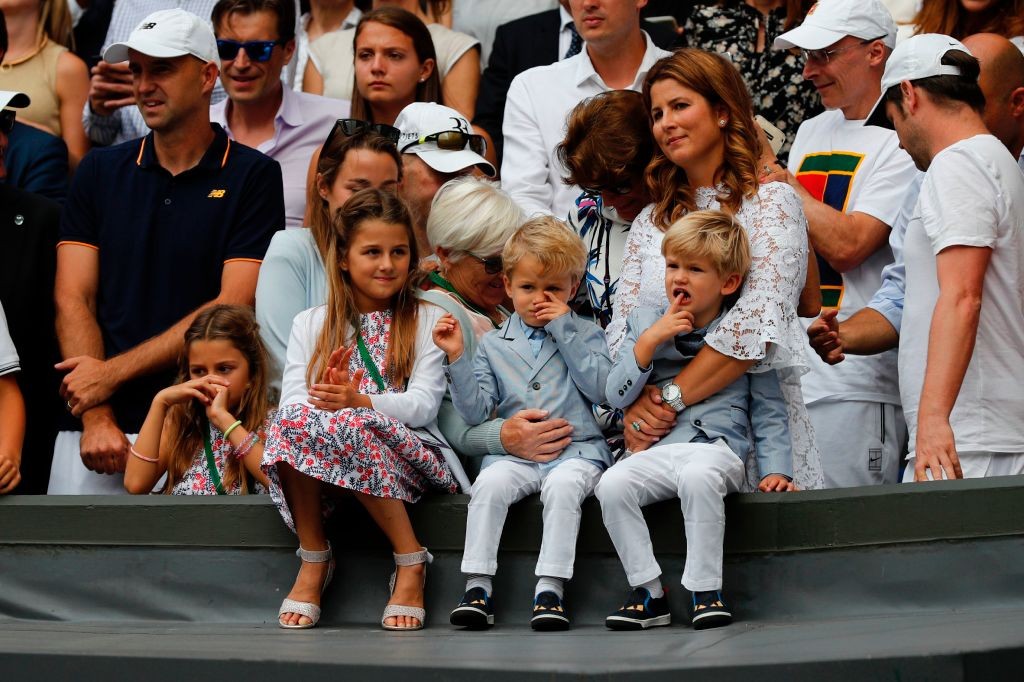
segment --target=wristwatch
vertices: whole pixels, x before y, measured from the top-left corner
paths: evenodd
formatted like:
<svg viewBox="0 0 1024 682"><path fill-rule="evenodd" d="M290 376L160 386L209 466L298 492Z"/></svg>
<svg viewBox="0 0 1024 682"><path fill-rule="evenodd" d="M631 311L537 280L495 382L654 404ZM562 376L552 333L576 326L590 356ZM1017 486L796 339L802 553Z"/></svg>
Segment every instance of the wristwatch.
<svg viewBox="0 0 1024 682"><path fill-rule="evenodd" d="M677 412L682 411L685 407L682 392L679 386L673 382L668 382L661 390L661 396L664 401Z"/></svg>

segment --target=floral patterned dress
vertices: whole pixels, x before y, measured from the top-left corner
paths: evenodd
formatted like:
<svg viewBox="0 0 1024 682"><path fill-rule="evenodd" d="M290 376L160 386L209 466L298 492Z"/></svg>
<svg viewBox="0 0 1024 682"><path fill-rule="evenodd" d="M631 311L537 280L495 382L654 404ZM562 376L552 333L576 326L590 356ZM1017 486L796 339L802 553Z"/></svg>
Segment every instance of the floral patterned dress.
<svg viewBox="0 0 1024 682"><path fill-rule="evenodd" d="M778 156L785 159L801 122L821 112L823 108L813 84L802 77L803 64L799 57L787 50L772 50L772 43L784 30L786 19L785 6L772 10L766 16L741 0L733 0L722 4L714 3L695 5L685 25L684 38L689 46L728 56L738 68L747 84L753 100L754 111L776 125L787 136ZM765 46L762 52L756 51L758 30L762 21L765 29Z"/></svg>
<svg viewBox="0 0 1024 682"><path fill-rule="evenodd" d="M277 466L283 464L331 486L377 497L416 502L427 489L433 488L456 493L459 485L438 449L430 440L429 434L408 427L400 421L369 408L347 408L335 411L320 410L303 403L282 405L268 431L262 466L270 481L270 494L287 524L294 529L294 525L280 485ZM387 378L385 364L391 321L391 311L365 313L360 316L361 332L367 351L385 382L384 390L380 389L368 370L364 372L359 389L363 394L402 393L404 388L392 385ZM353 352L349 364L350 375L367 367L358 352ZM331 506L325 503L325 513Z"/></svg>
<svg viewBox="0 0 1024 682"><path fill-rule="evenodd" d="M195 454L189 467L184 473L182 477L172 488L171 495L218 495L209 467L204 447L201 447ZM233 456L232 445L223 435L221 431L211 424L208 428L212 455L221 480L224 478L223 472ZM266 494L266 490L259 482L255 482L250 485L250 494ZM237 495L242 493L241 482L237 481L230 489L225 489L225 493L229 495Z"/></svg>

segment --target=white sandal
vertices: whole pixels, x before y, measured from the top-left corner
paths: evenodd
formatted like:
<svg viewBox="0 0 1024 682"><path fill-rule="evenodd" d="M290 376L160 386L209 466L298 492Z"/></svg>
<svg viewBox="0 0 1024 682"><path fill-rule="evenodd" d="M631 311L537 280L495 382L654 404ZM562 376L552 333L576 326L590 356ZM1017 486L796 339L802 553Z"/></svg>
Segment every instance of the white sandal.
<svg viewBox="0 0 1024 682"><path fill-rule="evenodd" d="M425 622L425 608L397 605L386 605L381 621L382 628L391 631L413 631L422 629ZM432 563L433 557L425 547L419 551L405 554L393 554L396 567ZM419 619L419 626L405 627L385 624L386 618L404 616ZM390 576L389 587L390 593L393 594L398 569ZM426 573L424 569L423 581L425 586Z"/></svg>
<svg viewBox="0 0 1024 682"><path fill-rule="evenodd" d="M308 629L316 626L320 618L321 612L321 606L308 602L303 602L285 598L279 610L279 627L286 629ZM328 549L319 551L304 550L301 546L296 550L296 556L308 563L329 563L327 575L321 587L321 595L325 591L333 576L335 565L330 544L328 542ZM312 622L305 624L286 624L280 618L287 613L295 613L309 618Z"/></svg>

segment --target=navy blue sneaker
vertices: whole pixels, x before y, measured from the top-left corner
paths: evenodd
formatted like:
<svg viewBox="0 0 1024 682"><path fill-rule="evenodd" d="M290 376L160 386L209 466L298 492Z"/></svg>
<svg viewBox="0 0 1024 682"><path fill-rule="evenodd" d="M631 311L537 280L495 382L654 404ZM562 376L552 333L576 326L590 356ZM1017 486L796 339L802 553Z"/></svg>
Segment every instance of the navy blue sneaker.
<svg viewBox="0 0 1024 682"><path fill-rule="evenodd" d="M492 599L483 588L476 587L467 591L459 604L450 614L450 621L452 625L474 629L485 629L494 625L494 616Z"/></svg>
<svg viewBox="0 0 1024 682"><path fill-rule="evenodd" d="M732 614L725 605L719 591L693 592L693 610L692 623L695 630L707 629L729 625L732 621Z"/></svg>
<svg viewBox="0 0 1024 682"><path fill-rule="evenodd" d="M648 590L638 586L632 591L624 605L618 610L607 617L605 623L608 628L615 630L644 630L654 627L671 625L671 618L666 595L659 598L652 598Z"/></svg>
<svg viewBox="0 0 1024 682"><path fill-rule="evenodd" d="M536 631L561 631L569 629L570 622L562 600L557 594L551 591L543 591L535 597L531 622L532 629Z"/></svg>

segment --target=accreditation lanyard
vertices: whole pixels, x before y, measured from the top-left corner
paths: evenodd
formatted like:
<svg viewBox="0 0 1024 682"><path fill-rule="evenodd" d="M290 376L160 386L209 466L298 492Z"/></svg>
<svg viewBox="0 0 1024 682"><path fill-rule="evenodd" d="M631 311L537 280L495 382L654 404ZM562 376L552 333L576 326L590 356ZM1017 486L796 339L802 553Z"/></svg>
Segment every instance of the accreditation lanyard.
<svg viewBox="0 0 1024 682"><path fill-rule="evenodd" d="M209 427L204 430L204 447L209 471L217 493L219 495L227 495L223 487L220 475L217 468L215 460L213 455L211 443L209 435Z"/></svg>
<svg viewBox="0 0 1024 682"><path fill-rule="evenodd" d="M498 329L502 326L493 320L482 310L468 301L456 291L453 285L436 272L431 272L428 277L433 283L449 292L465 307L482 316L488 320L494 329Z"/></svg>
<svg viewBox="0 0 1024 682"><path fill-rule="evenodd" d="M370 354L360 332L357 336L357 347L364 366L366 370L377 386L382 393L387 389L383 378L376 364Z"/></svg>

